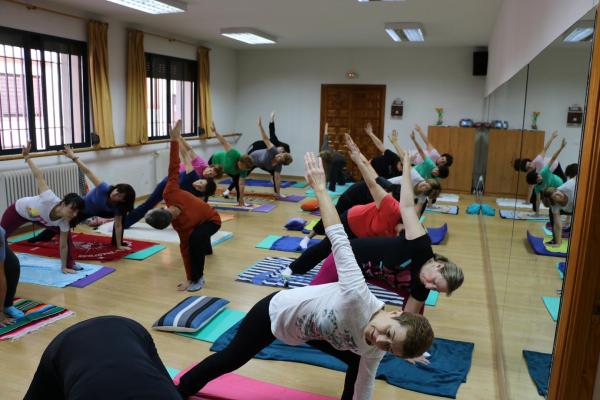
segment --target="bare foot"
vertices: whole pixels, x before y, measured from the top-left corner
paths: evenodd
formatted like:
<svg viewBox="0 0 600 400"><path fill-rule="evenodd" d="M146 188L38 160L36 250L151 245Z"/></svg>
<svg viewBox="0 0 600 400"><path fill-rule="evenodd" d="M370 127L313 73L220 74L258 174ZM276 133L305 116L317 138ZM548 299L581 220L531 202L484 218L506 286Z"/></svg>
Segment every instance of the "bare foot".
<svg viewBox="0 0 600 400"><path fill-rule="evenodd" d="M61 269L62 273L67 274L76 274L77 272L76 270L69 268L63 268Z"/></svg>
<svg viewBox="0 0 600 400"><path fill-rule="evenodd" d="M190 281L186 281L186 282L179 283L177 286L177 290L179 291L183 291L187 290L191 283Z"/></svg>

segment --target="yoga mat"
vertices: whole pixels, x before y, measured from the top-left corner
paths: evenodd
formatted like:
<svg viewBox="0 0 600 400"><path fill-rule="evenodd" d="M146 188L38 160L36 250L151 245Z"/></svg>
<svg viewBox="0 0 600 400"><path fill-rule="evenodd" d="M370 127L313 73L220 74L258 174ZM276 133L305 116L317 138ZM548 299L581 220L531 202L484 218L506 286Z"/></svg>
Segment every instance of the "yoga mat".
<svg viewBox="0 0 600 400"><path fill-rule="evenodd" d="M543 233L547 236L553 236L553 231L546 226L546 224L545 223L542 227L542 229ZM562 233L562 238L565 239L569 238L570 236L570 230L567 231L563 230Z"/></svg>
<svg viewBox="0 0 600 400"><path fill-rule="evenodd" d="M568 248L569 240L565 239L561 240L561 245L557 247L551 247L553 246L547 243L553 239L550 237L544 239L544 245L546 250L551 253L558 253L565 254L565 257L568 250Z"/></svg>
<svg viewBox="0 0 600 400"><path fill-rule="evenodd" d="M559 273L561 279L564 279L564 274L566 271L566 263L564 262L557 262L555 266Z"/></svg>
<svg viewBox="0 0 600 400"><path fill-rule="evenodd" d="M458 213L458 206L452 205L440 205L434 204L426 208L426 212L441 213L446 214L457 215Z"/></svg>
<svg viewBox="0 0 600 400"><path fill-rule="evenodd" d="M39 231L25 233L20 235L14 236L11 237L7 239L8 243L10 244L18 242L29 239L30 238L41 232L41 228Z"/></svg>
<svg viewBox="0 0 600 400"><path fill-rule="evenodd" d="M430 290L429 294L425 302L425 305L430 306L436 306L439 296L439 292L438 292L434 290Z"/></svg>
<svg viewBox="0 0 600 400"><path fill-rule="evenodd" d="M280 200L278 201L295 202L299 202L305 199L306 198L305 196L297 195L288 195L284 197L277 200Z"/></svg>
<svg viewBox="0 0 600 400"><path fill-rule="evenodd" d="M446 223L440 227L436 228L427 228L428 233L430 237L433 246L441 243L444 239L446 235L448 232L448 227Z"/></svg>
<svg viewBox="0 0 600 400"><path fill-rule="evenodd" d="M157 253L165 249L166 249L166 247L162 245L155 245L153 246L148 248L134 253L132 253L124 257L124 259L137 260L144 260Z"/></svg>
<svg viewBox="0 0 600 400"><path fill-rule="evenodd" d="M258 285L285 288L285 287L292 288L307 286L314 278L321 268L321 263L310 271L305 274L299 275L292 275L289 280L284 279L280 274L281 270L288 266L295 259L284 257L267 257L259 261L240 273L236 280L239 281ZM399 306L403 305L404 298L393 292L367 282L367 284L370 290L375 296L387 304Z"/></svg>
<svg viewBox="0 0 600 400"><path fill-rule="evenodd" d="M271 249L272 246L274 242L278 240L281 236L277 235L268 235L255 246L256 248L267 249Z"/></svg>
<svg viewBox="0 0 600 400"><path fill-rule="evenodd" d="M512 208L512 209L516 208L532 210L532 204L524 199L506 198L496 198L496 204L501 207ZM549 209L542 204L540 204L540 210Z"/></svg>
<svg viewBox="0 0 600 400"><path fill-rule="evenodd" d="M158 230L143 222L139 222L125 230L125 239L142 239L179 244L179 237L177 233L171 225L162 230ZM219 230L215 235L211 236L211 244L214 246L232 237L232 233L227 231ZM97 230L99 233L112 236L113 222L108 222L98 227Z"/></svg>
<svg viewBox="0 0 600 400"><path fill-rule="evenodd" d="M559 310L560 304L560 298L556 297L542 297L543 302L545 306L553 321L557 321L558 317Z"/></svg>
<svg viewBox="0 0 600 400"><path fill-rule="evenodd" d="M413 365L391 354L386 354L380 364L375 378L387 381L389 384L417 392L445 397L455 398L459 387L465 381L471 365L474 344L465 342L436 338L428 351L431 355L429 358L430 366ZM308 345L291 346L277 340L254 356L261 359L302 362L307 364L319 366L345 372L346 365L334 357L315 349ZM237 324L219 338L211 347L210 351L219 351L225 348L237 331L239 324Z"/></svg>
<svg viewBox="0 0 600 400"><path fill-rule="evenodd" d="M269 235L266 237L255 246L257 248L289 252L301 252L304 251L300 249L299 245L303 237L273 235ZM310 247L320 242L320 239L311 239L309 242L307 247Z"/></svg>
<svg viewBox="0 0 600 400"><path fill-rule="evenodd" d="M309 213L312 215L317 216L321 217L319 216L321 216L320 210L316 210Z"/></svg>
<svg viewBox="0 0 600 400"><path fill-rule="evenodd" d="M445 202L458 203L459 201L459 195L457 194L453 194L443 193L438 196L436 200L438 202Z"/></svg>
<svg viewBox="0 0 600 400"><path fill-rule="evenodd" d="M106 267L101 267L98 271L76 281L70 284L71 287L83 288L110 274L116 270L114 268Z"/></svg>
<svg viewBox="0 0 600 400"><path fill-rule="evenodd" d="M194 339L213 343L224 333L243 319L247 312L225 308L210 320L208 324L204 325L201 329L196 332L191 333L181 332L177 332L178 335L189 337Z"/></svg>
<svg viewBox="0 0 600 400"><path fill-rule="evenodd" d="M307 197L299 195L290 195L284 196L280 198L276 198L275 193L263 193L249 192L245 192L245 198L251 201L256 201L256 199L265 199L281 201L290 202L298 202L303 200Z"/></svg>
<svg viewBox="0 0 600 400"><path fill-rule="evenodd" d="M545 397L548 392L548 387L552 358L551 354L536 352L535 351L523 350L523 354L527 367L529 373L537 389L539 395Z"/></svg>
<svg viewBox="0 0 600 400"><path fill-rule="evenodd" d="M336 190L334 191L330 191L328 190L329 195L332 196L338 196L342 195L345 191L353 185L353 183L347 183L343 185L336 185ZM311 187L311 189L308 189L305 193L307 197L316 197L314 193L314 191Z"/></svg>
<svg viewBox="0 0 600 400"><path fill-rule="evenodd" d="M210 399L223 400L336 400L333 397L323 396L303 391L287 388L283 386L273 384L249 378L232 373L228 373L217 378L211 381L197 394L189 398L193 400L206 400ZM194 366L191 366L178 374L174 379L175 384L179 384L179 378Z"/></svg>
<svg viewBox="0 0 600 400"><path fill-rule="evenodd" d="M540 215L537 217L533 211L529 212L519 211L515 212L514 210L500 210L499 214L501 218L507 219L518 220L544 221L548 221L548 216Z"/></svg>
<svg viewBox="0 0 600 400"><path fill-rule="evenodd" d="M245 206L240 206L235 203L209 201L210 205L217 209L229 210L230 211L256 212L267 213L271 211L276 208L276 204L268 204Z"/></svg>
<svg viewBox="0 0 600 400"><path fill-rule="evenodd" d="M44 326L48 325L61 319L74 315L73 312L64 308L27 299L15 298L13 306L25 313L24 317L18 319L12 324L0 328L0 340L15 340L27 334L37 330Z"/></svg>
<svg viewBox="0 0 600 400"><path fill-rule="evenodd" d="M301 182L297 182L292 185L292 187L297 188L303 188L307 186L309 184L305 181Z"/></svg>
<svg viewBox="0 0 600 400"><path fill-rule="evenodd" d="M64 274L61 270L61 261L56 259L41 257L29 254L17 253L20 264L20 271L19 282L55 287L65 287L87 276L95 273L102 268L102 266L93 264L77 263L78 266L84 269L73 274Z"/></svg>
<svg viewBox="0 0 600 400"><path fill-rule="evenodd" d="M544 243L544 239L541 237L537 237L533 235L530 231L527 231L527 239L532 249L535 253L539 255L559 257L566 257L566 253L552 252L548 251Z"/></svg>
<svg viewBox="0 0 600 400"><path fill-rule="evenodd" d="M177 369L167 366L165 366L166 369L169 374L172 380L173 379L181 372L179 371L181 370Z"/></svg>
<svg viewBox="0 0 600 400"><path fill-rule="evenodd" d="M76 260L85 260L108 261L120 259L127 255L150 247L155 245L155 243L143 241L127 239L127 244L132 250L118 249L111 244L111 238L105 236L91 235L83 233L72 233L73 246L72 255ZM59 235L56 235L51 241L31 243L27 241L20 241L11 245L11 249L16 252L29 253L49 257L59 258Z"/></svg>
<svg viewBox="0 0 600 400"><path fill-rule="evenodd" d="M304 229L309 231L313 229L316 224L320 221L320 218L313 218L305 225Z"/></svg>
<svg viewBox="0 0 600 400"><path fill-rule="evenodd" d="M245 178L245 185L248 186L269 187L273 187L273 183L271 180L255 179L251 179ZM293 181L282 180L280 183L280 188L287 188L292 186L296 183ZM218 184L222 184L231 185L232 181L231 177L226 179L222 180Z"/></svg>

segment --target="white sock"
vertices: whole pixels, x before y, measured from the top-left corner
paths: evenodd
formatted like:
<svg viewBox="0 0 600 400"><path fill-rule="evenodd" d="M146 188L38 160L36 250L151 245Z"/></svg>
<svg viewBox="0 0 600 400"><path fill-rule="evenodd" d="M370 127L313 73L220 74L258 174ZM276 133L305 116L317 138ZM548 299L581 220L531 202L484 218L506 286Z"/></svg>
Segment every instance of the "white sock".
<svg viewBox="0 0 600 400"><path fill-rule="evenodd" d="M229 189L227 189L223 192L223 196L228 196L230 192Z"/></svg>
<svg viewBox="0 0 600 400"><path fill-rule="evenodd" d="M306 250L310 240L311 239L307 236L305 236L301 241L299 245L302 250Z"/></svg>
<svg viewBox="0 0 600 400"><path fill-rule="evenodd" d="M288 279L292 276L293 272L292 271L288 266L281 271L281 276L284 278Z"/></svg>

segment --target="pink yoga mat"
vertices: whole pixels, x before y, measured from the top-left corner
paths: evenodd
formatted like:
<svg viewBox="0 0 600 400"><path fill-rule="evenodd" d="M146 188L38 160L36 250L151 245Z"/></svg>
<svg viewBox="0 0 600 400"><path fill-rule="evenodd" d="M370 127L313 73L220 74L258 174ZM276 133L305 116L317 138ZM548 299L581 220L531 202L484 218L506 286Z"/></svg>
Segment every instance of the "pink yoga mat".
<svg viewBox="0 0 600 400"><path fill-rule="evenodd" d="M288 388L249 378L240 375L229 373L218 378L212 381L205 386L199 394L189 398L196 400L334 400L334 397L324 396ZM192 367L180 372L174 379L177 385L180 377Z"/></svg>

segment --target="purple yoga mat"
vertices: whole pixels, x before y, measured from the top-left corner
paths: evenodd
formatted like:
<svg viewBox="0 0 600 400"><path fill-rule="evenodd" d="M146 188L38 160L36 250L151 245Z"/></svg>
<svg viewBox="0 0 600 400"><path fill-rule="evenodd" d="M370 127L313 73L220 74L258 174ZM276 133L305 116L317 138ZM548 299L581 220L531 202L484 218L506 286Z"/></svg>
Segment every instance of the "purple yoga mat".
<svg viewBox="0 0 600 400"><path fill-rule="evenodd" d="M116 270L113 268L107 267L103 267L92 274L78 280L70 284L69 286L80 288L83 288L108 275Z"/></svg>
<svg viewBox="0 0 600 400"><path fill-rule="evenodd" d="M297 202L301 201L305 199L305 196L297 195L292 195L279 199L280 201Z"/></svg>
<svg viewBox="0 0 600 400"><path fill-rule="evenodd" d="M313 211L309 214L316 216L321 216L320 210L316 210L314 211Z"/></svg>
<svg viewBox="0 0 600 400"><path fill-rule="evenodd" d="M251 210L251 211L255 212L259 212L266 213L272 211L275 207L276 209L276 205L272 204L264 204L260 206Z"/></svg>

